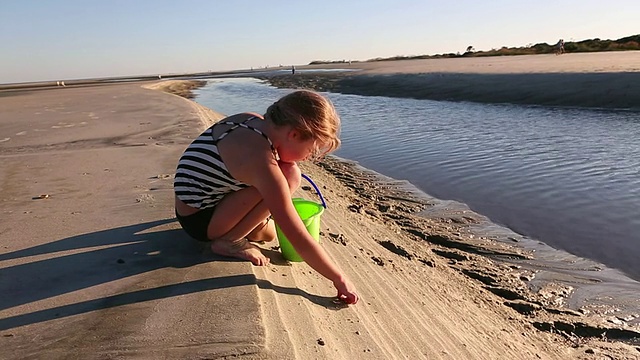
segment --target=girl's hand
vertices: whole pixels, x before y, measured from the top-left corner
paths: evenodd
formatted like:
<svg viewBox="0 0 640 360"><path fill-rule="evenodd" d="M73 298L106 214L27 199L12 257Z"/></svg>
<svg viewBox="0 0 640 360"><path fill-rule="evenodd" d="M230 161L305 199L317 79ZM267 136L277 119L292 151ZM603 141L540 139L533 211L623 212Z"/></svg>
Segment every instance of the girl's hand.
<svg viewBox="0 0 640 360"><path fill-rule="evenodd" d="M342 278L334 283L334 287L335 286L338 292L338 299L348 304L355 304L358 302L359 298L355 291L355 289L351 283L347 279Z"/></svg>

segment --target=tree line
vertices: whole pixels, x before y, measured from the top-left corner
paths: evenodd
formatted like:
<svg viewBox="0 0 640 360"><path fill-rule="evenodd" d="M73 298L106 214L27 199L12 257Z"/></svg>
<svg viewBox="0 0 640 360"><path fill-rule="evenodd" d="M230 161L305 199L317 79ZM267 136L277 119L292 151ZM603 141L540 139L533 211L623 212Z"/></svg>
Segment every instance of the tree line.
<svg viewBox="0 0 640 360"><path fill-rule="evenodd" d="M556 44L540 43L517 47L503 47L496 49L475 51L472 45L468 46L464 52L430 55L404 56L398 56L386 58L377 58L366 60L367 62L376 61L389 61L398 60L421 59L447 58L466 57L500 56L523 55L546 54L552 54L556 52L557 48ZM598 38L579 41L566 41L564 44L564 50L568 53L591 52L617 51L640 50L640 34L621 38L616 40L603 40ZM331 61L317 60L312 62L308 65L321 64L342 63L346 62L345 60L337 61Z"/></svg>

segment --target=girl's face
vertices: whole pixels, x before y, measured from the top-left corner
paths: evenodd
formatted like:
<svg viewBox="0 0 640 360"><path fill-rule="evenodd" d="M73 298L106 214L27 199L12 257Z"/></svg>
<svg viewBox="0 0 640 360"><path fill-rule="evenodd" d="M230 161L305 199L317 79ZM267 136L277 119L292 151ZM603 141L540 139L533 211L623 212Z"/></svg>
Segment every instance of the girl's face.
<svg viewBox="0 0 640 360"><path fill-rule="evenodd" d="M317 151L317 145L315 139L311 138L310 139L302 140L300 135L296 130L292 130L287 139L287 142L278 149L278 153L282 161L289 162L294 162L306 160L310 160Z"/></svg>

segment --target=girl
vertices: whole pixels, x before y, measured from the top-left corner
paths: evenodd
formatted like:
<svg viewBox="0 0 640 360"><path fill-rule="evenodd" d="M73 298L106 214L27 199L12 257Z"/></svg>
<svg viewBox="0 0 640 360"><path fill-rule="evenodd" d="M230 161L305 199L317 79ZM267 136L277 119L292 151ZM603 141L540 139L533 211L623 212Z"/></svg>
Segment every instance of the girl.
<svg viewBox="0 0 640 360"><path fill-rule="evenodd" d="M292 203L291 196L301 183L301 172L295 162L320 157L336 149L341 144L338 137L340 120L331 102L313 91L296 91L283 97L268 108L264 117L253 113L242 113L228 117L213 125L192 142L179 160L174 183L176 216L184 230L192 237L198 240L211 242L211 250L216 254L248 260L258 266L267 265L270 261L251 241L270 241L275 239L275 224L268 219L269 215L273 217L296 250L311 267L333 282L338 291L338 297L348 303L356 303L358 298L354 288L338 267L334 265L320 246L307 231Z"/></svg>

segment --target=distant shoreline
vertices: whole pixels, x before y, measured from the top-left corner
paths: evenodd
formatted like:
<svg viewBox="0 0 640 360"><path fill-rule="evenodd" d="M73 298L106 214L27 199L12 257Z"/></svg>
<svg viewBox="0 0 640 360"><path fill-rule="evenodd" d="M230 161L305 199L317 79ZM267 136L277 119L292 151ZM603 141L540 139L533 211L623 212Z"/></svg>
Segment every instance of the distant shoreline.
<svg viewBox="0 0 640 360"><path fill-rule="evenodd" d="M0 84L0 97L3 92L85 86L110 85L126 82L156 82L161 79L198 80L222 77L253 77L265 80L277 87L294 89L303 88L348 94L426 99L441 101L466 101L482 103L505 103L514 104L640 111L640 51L625 51L553 55L531 55L429 59L386 61L346 64L300 65L295 75L288 72L283 73L284 66L264 69L198 73L151 77L127 77L65 81L64 87L58 82L47 82L16 84ZM328 70L348 69L353 71L327 71L312 73L311 70Z"/></svg>
<svg viewBox="0 0 640 360"><path fill-rule="evenodd" d="M562 56L548 55L536 55L484 58L409 60L350 65L362 71L326 73L308 73L298 72L294 75L259 76L274 86L284 88L310 88L316 90L358 95L398 97L447 101L467 101L483 103L504 103L530 105L616 109L640 111L640 50L622 53L567 54ZM330 66L330 68L345 68L344 64ZM321 67L306 67L312 69Z"/></svg>
<svg viewBox="0 0 640 360"><path fill-rule="evenodd" d="M403 60L430 59L476 57L535 55L550 54L559 55L570 53L594 53L620 51L635 51L640 50L640 34L625 37L614 40L604 40L597 38L578 41L565 41L562 39L552 45L545 42L517 47L509 47L503 46L499 48L494 48L490 50L477 50L472 46L467 46L465 53L448 53L429 55L398 56L385 58L380 57L372 59L366 60L366 62L373 62ZM351 60L329 61L316 60L309 64L322 64L351 63Z"/></svg>

